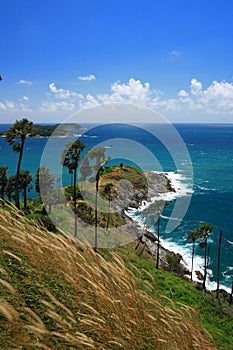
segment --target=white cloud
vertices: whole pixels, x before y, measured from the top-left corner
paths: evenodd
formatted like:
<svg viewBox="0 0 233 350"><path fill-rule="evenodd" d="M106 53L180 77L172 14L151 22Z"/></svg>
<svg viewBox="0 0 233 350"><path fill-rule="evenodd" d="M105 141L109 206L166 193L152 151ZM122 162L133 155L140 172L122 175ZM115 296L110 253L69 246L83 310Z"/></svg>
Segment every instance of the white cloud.
<svg viewBox="0 0 233 350"><path fill-rule="evenodd" d="M13 101L11 101L7 100L6 103L7 108L13 110L13 111L17 111L19 109L16 107L16 103Z"/></svg>
<svg viewBox="0 0 233 350"><path fill-rule="evenodd" d="M0 110L7 110L7 109L4 103L0 102Z"/></svg>
<svg viewBox="0 0 233 350"><path fill-rule="evenodd" d="M83 95L79 93L77 93L67 89L67 90L60 88L59 90L55 85L55 83L50 83L49 86L50 91L56 98L61 99L65 99L78 98L82 99L83 97Z"/></svg>
<svg viewBox="0 0 233 350"><path fill-rule="evenodd" d="M182 89L178 92L178 96L182 97L186 97L190 95L183 89Z"/></svg>
<svg viewBox="0 0 233 350"><path fill-rule="evenodd" d="M23 80L19 80L17 83L17 84L22 85L32 85L32 82L31 81Z"/></svg>
<svg viewBox="0 0 233 350"><path fill-rule="evenodd" d="M229 110L233 111L233 83L231 83L223 81L221 82L213 81L213 82L207 89L203 91L200 101L201 102L206 105L209 106L209 112L218 110L219 111L225 111Z"/></svg>
<svg viewBox="0 0 233 350"><path fill-rule="evenodd" d="M129 101L127 102L135 103L143 105L147 104L146 103L150 98L152 94L152 92L150 89L150 84L146 82L144 85L140 80L136 80L132 77L127 84L121 84L120 82L116 82L111 85L111 89L113 93L114 94L119 97L120 100L125 99Z"/></svg>
<svg viewBox="0 0 233 350"><path fill-rule="evenodd" d="M90 74L86 76L79 76L78 79L84 81L91 81L96 79L96 77L92 74Z"/></svg>
<svg viewBox="0 0 233 350"><path fill-rule="evenodd" d="M28 100L24 99L26 98L21 98L16 101L8 100L4 101L4 103L2 102L0 102L0 110L2 110L12 112L29 112L33 111L29 108L30 107L23 102ZM25 95L24 97L26 97Z"/></svg>
<svg viewBox="0 0 233 350"><path fill-rule="evenodd" d="M29 97L27 96L23 96L23 97L18 99L19 102L24 101L28 101L29 99Z"/></svg>
<svg viewBox="0 0 233 350"><path fill-rule="evenodd" d="M46 95L49 99L42 101L40 107L40 111L47 112L72 111L77 111L95 107L103 104L118 103L116 102L136 104L156 110L161 113L166 112L171 113L168 115L173 115L177 112L181 115L188 115L188 113L201 113L201 115L208 115L209 113L218 114L226 113L233 115L233 83L222 81L214 81L204 89L202 82L194 78L191 80L190 85L180 89L174 98L166 98L166 95L150 86L149 82L143 82L132 77L126 82L115 81L110 87L110 91L103 94L94 94L90 92L85 95L80 94L76 92L56 87L55 83L51 83L49 86L50 93ZM13 101L4 102L0 105L0 109L4 110L4 108L11 109L17 108L22 109L22 105L14 105ZM27 95L20 100L23 102L27 101Z"/></svg>
<svg viewBox="0 0 233 350"><path fill-rule="evenodd" d="M75 109L75 104L71 102L61 101L61 102L43 101L42 101L40 106L39 109L40 111L45 112L56 112L60 110L67 111L74 111Z"/></svg>
<svg viewBox="0 0 233 350"><path fill-rule="evenodd" d="M197 80L198 79L193 78L191 81L190 90L191 88L191 94L197 96L195 95L200 95L202 92L202 83Z"/></svg>
<svg viewBox="0 0 233 350"><path fill-rule="evenodd" d="M177 57L181 55L179 51L174 50L170 52L170 55L174 56L178 56Z"/></svg>
<svg viewBox="0 0 233 350"><path fill-rule="evenodd" d="M99 105L100 104L95 97L90 94L87 94L86 96L86 100L84 101L80 101L80 108L82 109L86 109L95 107Z"/></svg>

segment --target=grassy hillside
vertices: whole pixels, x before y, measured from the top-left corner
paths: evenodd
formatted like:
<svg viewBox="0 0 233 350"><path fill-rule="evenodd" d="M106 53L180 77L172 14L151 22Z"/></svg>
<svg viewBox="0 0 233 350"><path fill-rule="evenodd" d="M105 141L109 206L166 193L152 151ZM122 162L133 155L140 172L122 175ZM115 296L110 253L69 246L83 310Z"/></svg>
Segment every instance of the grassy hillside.
<svg viewBox="0 0 233 350"><path fill-rule="evenodd" d="M14 209L0 209L0 232L1 236L0 247L1 276L0 281L0 339L1 349L143 349L162 349L166 350L185 349L216 349L209 335L203 329L197 312L185 304L185 300L180 299L182 304L176 305L180 285L181 294L195 288L190 284L162 271L156 272L151 258L145 253L139 258L132 244L115 251L101 251L96 255L91 248L83 248L69 237L50 233L38 226L32 225Z"/></svg>

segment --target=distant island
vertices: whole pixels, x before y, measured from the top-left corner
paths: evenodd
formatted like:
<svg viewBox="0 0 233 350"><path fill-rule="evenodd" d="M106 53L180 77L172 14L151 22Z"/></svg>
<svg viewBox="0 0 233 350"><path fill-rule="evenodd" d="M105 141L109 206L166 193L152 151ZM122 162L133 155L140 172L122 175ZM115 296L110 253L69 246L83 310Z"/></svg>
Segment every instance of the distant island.
<svg viewBox="0 0 233 350"><path fill-rule="evenodd" d="M48 125L44 125L34 124L32 130L30 137L49 137L54 134L55 137L57 137L72 136L71 130L78 130L82 128L79 124L75 123L66 123L62 124Z"/></svg>
<svg viewBox="0 0 233 350"><path fill-rule="evenodd" d="M55 137L68 137L73 136L72 131L74 130L78 130L83 129L80 124L76 123L61 123L63 124L46 125L34 124L31 132L30 137L49 137L53 135ZM5 132L5 131L0 133L0 136L4 136Z"/></svg>

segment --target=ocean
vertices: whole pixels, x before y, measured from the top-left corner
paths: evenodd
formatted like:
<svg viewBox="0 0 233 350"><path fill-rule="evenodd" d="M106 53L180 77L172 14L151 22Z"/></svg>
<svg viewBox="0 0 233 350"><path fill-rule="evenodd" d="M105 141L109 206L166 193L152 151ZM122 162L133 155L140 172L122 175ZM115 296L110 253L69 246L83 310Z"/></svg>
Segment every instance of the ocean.
<svg viewBox="0 0 233 350"><path fill-rule="evenodd" d="M167 134L166 138L171 146L169 150L163 143L154 136L159 128L164 127L156 124L149 124L134 126L126 124L109 124L101 126L85 125L88 130L79 138L86 144L87 148L103 145L107 154L112 159L110 163L115 164L123 163L137 165L143 170L160 171L167 172L181 196L187 196L191 199L186 213L177 227L171 232L166 232L166 227L170 216L175 205L176 199L171 200L169 205L163 211L161 217L161 237L163 245L169 249L182 254L187 266L191 266L191 245L187 240L187 234L194 229L201 223L210 223L215 226L209 240L210 250L207 287L213 290L216 286L217 256L219 233L220 229L224 230L221 251L221 276L220 283L223 288L229 291L233 280L233 124L175 124L174 126L183 141L187 151L184 158L172 135ZM22 169L30 171L34 178L47 142L48 138L28 138L26 142L22 165ZM0 166L8 166L10 175L15 173L18 156L6 142L4 138L0 138ZM60 155L55 143L63 145L72 139L58 139L53 141L54 145L47 164L42 164L50 167L53 174L57 179L60 175ZM203 265L203 252L196 244L195 269L202 271ZM62 186L71 183L71 177L64 171L62 175ZM130 216L141 222L140 211L132 211ZM10 125L0 123L0 131L6 130ZM186 172L192 165L193 175L193 187L191 181L191 173ZM177 170L177 162L173 159L178 159L183 168ZM28 196L35 197L37 193L33 189ZM165 129L159 132L166 133ZM156 232L152 226L151 231Z"/></svg>

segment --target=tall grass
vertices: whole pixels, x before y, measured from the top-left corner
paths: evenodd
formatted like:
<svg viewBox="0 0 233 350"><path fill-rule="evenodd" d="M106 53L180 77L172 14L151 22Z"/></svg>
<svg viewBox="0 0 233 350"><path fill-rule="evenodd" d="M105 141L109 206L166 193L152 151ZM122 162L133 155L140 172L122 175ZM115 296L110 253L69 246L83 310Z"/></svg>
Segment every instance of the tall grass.
<svg viewBox="0 0 233 350"><path fill-rule="evenodd" d="M162 349L166 350L199 349L216 349L210 338L201 327L199 317L193 309L184 305L179 308L168 298L160 297L154 299L146 292L139 289L137 280L118 254L112 252L110 262L89 248L81 246L69 236L51 234L37 224L33 225L13 207L8 206L7 210L0 207L0 233L1 237L0 248L1 271L0 288L0 341L2 349L118 349ZM148 271L146 284L148 291L153 288L151 284L154 278L153 274Z"/></svg>

